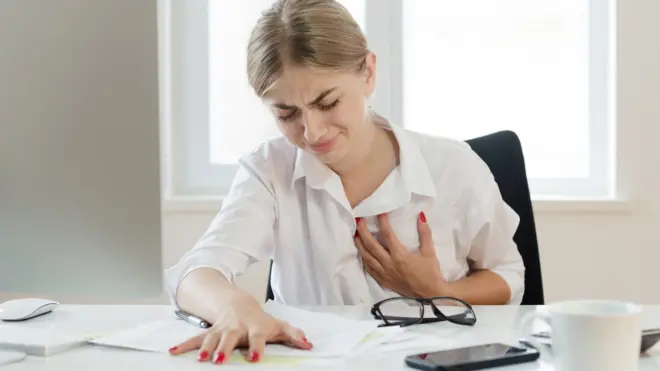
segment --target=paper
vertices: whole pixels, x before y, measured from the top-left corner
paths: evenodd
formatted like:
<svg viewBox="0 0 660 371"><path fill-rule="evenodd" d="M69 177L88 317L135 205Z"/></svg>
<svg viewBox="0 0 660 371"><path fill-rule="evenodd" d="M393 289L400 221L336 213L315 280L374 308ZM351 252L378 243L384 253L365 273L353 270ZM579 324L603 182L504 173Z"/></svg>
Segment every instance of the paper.
<svg viewBox="0 0 660 371"><path fill-rule="evenodd" d="M139 350L155 352L167 352L170 348L183 342L201 333L204 330L177 318L173 318L168 320L155 321L126 330L93 339L90 342L94 344L134 349Z"/></svg>
<svg viewBox="0 0 660 371"><path fill-rule="evenodd" d="M381 321L360 321L350 319L329 313L307 311L272 302L264 304L264 310L275 317L303 330L306 336L314 345L311 350L302 350L278 344L267 344L261 363L266 364L294 365L304 362L324 362L329 361L338 362L357 356L383 354L388 352L417 349L438 349L446 346L448 341L435 337L407 332L402 327L378 327ZM180 319L172 319L157 321L91 340L93 344L127 348L145 351L166 353L173 346L181 343L205 331ZM229 358L229 363L245 363L244 355L237 351ZM185 356L195 356L195 351Z"/></svg>
<svg viewBox="0 0 660 371"><path fill-rule="evenodd" d="M339 357L349 355L367 336L378 328L379 321L358 321L345 318L332 313L314 312L295 308L270 301L264 305L264 310L275 317L303 330L306 336L314 346L311 350L302 350L275 344L267 346L265 354L309 357Z"/></svg>
<svg viewBox="0 0 660 371"><path fill-rule="evenodd" d="M363 339L377 328L379 322L373 321L357 321L344 318L333 314L307 311L273 303L264 305L264 310L277 318L302 329L307 337L314 345L311 350L303 350L277 344L267 344L264 356L330 357L341 357L349 355ZM123 331L91 340L93 344L128 348L145 351L160 352L166 352L173 346L181 343L201 333L203 330L184 321L175 318L168 320L156 321Z"/></svg>
<svg viewBox="0 0 660 371"><path fill-rule="evenodd" d="M436 336L432 336L418 333L405 332L403 333L396 334L376 346L363 350L362 355L368 356L384 354L389 354L393 352L411 351L417 352L448 349L452 346L453 342Z"/></svg>

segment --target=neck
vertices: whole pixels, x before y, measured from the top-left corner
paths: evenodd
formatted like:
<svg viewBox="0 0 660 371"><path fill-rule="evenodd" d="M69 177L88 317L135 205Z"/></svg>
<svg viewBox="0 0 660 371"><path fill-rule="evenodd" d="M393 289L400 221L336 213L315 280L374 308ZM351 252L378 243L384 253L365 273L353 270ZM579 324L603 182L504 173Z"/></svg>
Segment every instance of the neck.
<svg viewBox="0 0 660 371"><path fill-rule="evenodd" d="M395 168L398 162L398 146L392 132L373 122L370 126L368 137L368 142L355 149L351 157L347 159L346 164L338 164L333 169L343 180L361 176L375 171L379 172L384 171L388 173Z"/></svg>

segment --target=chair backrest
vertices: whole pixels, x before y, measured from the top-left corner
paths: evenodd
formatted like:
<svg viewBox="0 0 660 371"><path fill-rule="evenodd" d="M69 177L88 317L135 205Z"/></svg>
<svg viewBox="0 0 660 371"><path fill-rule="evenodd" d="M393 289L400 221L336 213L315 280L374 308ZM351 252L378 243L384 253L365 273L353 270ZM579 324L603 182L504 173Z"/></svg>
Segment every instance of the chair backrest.
<svg viewBox="0 0 660 371"><path fill-rule="evenodd" d="M481 137L472 139L466 141L488 166L493 174L504 200L520 217L519 226L514 236L514 240L525 264L525 290L522 301L523 305L544 305L544 296L538 244L534 218L522 147L518 137L513 131L502 131ZM274 296L270 282L270 273L269 271L267 290L267 300L273 300ZM272 260L270 268L272 271Z"/></svg>
<svg viewBox="0 0 660 371"><path fill-rule="evenodd" d="M526 268L525 275L525 290L522 301L523 305L544 305L544 296L538 243L530 193L521 143L517 135L511 131L502 131L466 141L488 166L493 174L503 199L520 217L520 222L514 238Z"/></svg>

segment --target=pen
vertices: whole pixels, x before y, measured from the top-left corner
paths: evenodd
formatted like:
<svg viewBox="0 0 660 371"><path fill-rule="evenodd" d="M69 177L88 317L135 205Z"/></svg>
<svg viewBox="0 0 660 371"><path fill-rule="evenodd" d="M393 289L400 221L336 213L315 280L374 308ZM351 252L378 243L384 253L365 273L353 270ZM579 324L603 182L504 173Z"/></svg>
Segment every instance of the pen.
<svg viewBox="0 0 660 371"><path fill-rule="evenodd" d="M174 312L178 317L192 324L200 327L205 329L211 327L211 325L206 321L198 317L183 311L179 310L178 310Z"/></svg>

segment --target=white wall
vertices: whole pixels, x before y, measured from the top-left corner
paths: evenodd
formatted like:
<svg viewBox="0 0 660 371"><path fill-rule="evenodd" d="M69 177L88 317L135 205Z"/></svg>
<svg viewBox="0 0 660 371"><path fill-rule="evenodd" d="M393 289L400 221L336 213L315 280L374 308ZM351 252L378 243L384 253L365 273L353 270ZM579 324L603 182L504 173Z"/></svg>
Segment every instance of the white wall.
<svg viewBox="0 0 660 371"><path fill-rule="evenodd" d="M619 298L645 303L660 303L660 291L652 284L655 280L651 273L660 261L660 166L656 163L660 158L660 70L660 43L656 40L660 32L660 24L656 19L660 11L660 2L653 0L620 0L618 7L618 123L618 162L621 194L629 202L613 207L587 203L552 205L542 202L536 211L537 223L546 296L548 301L582 297ZM176 208L165 213L165 264L172 264L190 247L207 226L214 213L204 206L198 210L194 207ZM240 283L259 298L264 296L268 265L259 263L242 278Z"/></svg>

